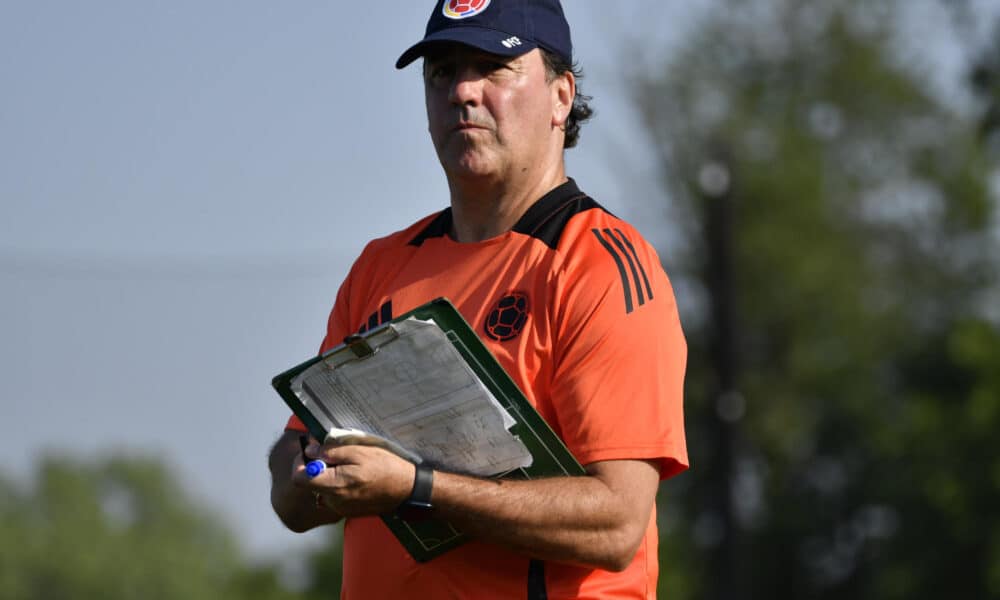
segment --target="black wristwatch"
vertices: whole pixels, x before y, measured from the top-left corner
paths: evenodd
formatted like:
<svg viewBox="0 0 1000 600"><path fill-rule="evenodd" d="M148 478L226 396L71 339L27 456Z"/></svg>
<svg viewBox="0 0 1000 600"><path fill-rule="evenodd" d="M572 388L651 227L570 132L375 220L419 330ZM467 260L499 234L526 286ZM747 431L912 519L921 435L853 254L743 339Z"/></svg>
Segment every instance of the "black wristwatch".
<svg viewBox="0 0 1000 600"><path fill-rule="evenodd" d="M433 469L425 463L416 465L414 483L410 496L396 509L396 516L408 521L420 521L430 518L433 512L431 501L433 482Z"/></svg>

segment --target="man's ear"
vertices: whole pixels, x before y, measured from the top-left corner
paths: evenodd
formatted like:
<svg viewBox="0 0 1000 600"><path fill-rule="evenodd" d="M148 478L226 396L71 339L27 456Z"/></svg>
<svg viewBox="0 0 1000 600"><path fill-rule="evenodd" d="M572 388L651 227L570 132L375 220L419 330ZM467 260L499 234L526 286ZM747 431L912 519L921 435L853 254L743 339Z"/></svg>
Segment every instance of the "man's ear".
<svg viewBox="0 0 1000 600"><path fill-rule="evenodd" d="M552 125L559 128L564 128L567 120L572 108L576 93L575 84L575 77L571 70L557 76L551 81L550 88L552 90L553 110Z"/></svg>

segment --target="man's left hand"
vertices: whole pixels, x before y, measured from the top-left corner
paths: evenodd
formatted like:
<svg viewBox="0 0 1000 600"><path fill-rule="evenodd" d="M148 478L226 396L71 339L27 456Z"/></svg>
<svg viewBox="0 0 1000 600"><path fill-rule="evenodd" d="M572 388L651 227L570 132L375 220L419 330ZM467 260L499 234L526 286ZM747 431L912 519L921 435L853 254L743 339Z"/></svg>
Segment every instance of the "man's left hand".
<svg viewBox="0 0 1000 600"><path fill-rule="evenodd" d="M307 457L324 460L328 465L326 469L312 480L302 470L293 477L294 484L319 494L323 503L341 515L351 517L385 514L393 511L411 494L415 473L415 465L381 448L356 445L339 445L330 441L314 453L315 445L306 450Z"/></svg>

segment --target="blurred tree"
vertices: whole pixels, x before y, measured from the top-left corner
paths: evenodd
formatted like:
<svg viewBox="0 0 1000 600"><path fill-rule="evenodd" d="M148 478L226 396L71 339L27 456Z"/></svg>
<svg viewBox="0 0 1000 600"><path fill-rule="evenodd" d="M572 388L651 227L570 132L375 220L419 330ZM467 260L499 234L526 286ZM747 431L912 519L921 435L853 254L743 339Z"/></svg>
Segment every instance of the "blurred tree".
<svg viewBox="0 0 1000 600"><path fill-rule="evenodd" d="M673 482L662 506L661 598L1000 598L1000 454L995 440L1000 421L1000 330L988 316L1000 268L995 235L997 202L988 183L997 173L980 135L984 115L944 104L901 58L897 22L921 3L857 0L772 0L728 3L669 63L634 73L635 96L672 201L670 218L684 242L663 255L678 288L690 349L687 402L692 471Z"/></svg>
<svg viewBox="0 0 1000 600"><path fill-rule="evenodd" d="M979 104L978 109L980 113L980 132L994 156L1000 156L1000 21L994 20L989 36L981 46L973 48L974 56L969 72L969 82ZM949 5L958 28L971 39L975 39L983 24L979 14L970 0L954 0Z"/></svg>
<svg viewBox="0 0 1000 600"><path fill-rule="evenodd" d="M52 457L41 461L33 489L25 491L0 478L0 597L22 600L140 599L237 599L279 600L299 597L279 587L274 568L248 566L243 562L232 537L214 516L198 508L183 494L177 482L158 460L116 457L94 465L66 457Z"/></svg>
<svg viewBox="0 0 1000 600"><path fill-rule="evenodd" d="M1000 164L1000 19L995 24L991 38L984 48L980 49L970 73L970 81L980 105L979 131L994 164Z"/></svg>

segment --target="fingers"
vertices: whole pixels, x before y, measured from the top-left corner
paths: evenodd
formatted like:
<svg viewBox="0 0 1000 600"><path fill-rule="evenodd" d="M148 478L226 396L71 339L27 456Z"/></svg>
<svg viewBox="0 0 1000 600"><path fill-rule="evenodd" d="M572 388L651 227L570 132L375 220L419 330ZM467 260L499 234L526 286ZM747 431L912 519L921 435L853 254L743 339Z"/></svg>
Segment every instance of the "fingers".
<svg viewBox="0 0 1000 600"><path fill-rule="evenodd" d="M408 495L412 487L415 469L414 465L383 449L367 446L339 446L324 444L315 455L327 464L326 469L311 479L307 476L299 458L293 478L295 485L321 495L326 504L344 516L354 516L384 513L395 509Z"/></svg>
<svg viewBox="0 0 1000 600"><path fill-rule="evenodd" d="M310 436L307 443L303 447L303 455L309 460L318 458L321 452L322 448L321 444L314 438Z"/></svg>
<svg viewBox="0 0 1000 600"><path fill-rule="evenodd" d="M375 461L384 461L389 458L395 458L395 456L383 449L369 446L351 445L338 445L334 442L327 442L318 451L316 457L321 458L330 465L359 465Z"/></svg>
<svg viewBox="0 0 1000 600"><path fill-rule="evenodd" d="M299 438L299 444L301 451L294 456L292 462L292 481L297 487L310 489L317 487L311 484L318 476L309 474L310 463L317 462L321 454L321 446L312 436L301 435ZM325 472L319 475L325 475Z"/></svg>
<svg viewBox="0 0 1000 600"><path fill-rule="evenodd" d="M293 481L297 486L319 492L368 485L383 477L386 470L386 457L401 460L396 457L380 449L368 447L319 445L312 443L305 452L305 461L299 455L293 464ZM305 462L310 460L322 460L327 466L322 472L310 478L306 472Z"/></svg>

